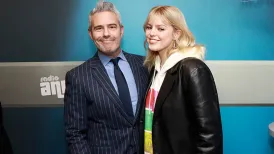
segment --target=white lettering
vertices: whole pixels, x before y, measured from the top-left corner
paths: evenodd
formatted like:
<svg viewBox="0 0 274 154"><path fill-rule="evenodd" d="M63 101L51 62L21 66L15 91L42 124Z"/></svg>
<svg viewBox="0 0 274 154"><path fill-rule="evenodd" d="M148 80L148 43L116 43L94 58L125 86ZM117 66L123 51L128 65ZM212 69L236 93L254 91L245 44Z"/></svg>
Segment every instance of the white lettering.
<svg viewBox="0 0 274 154"><path fill-rule="evenodd" d="M62 92L64 95L65 91L65 80L62 80L61 83Z"/></svg>
<svg viewBox="0 0 274 154"><path fill-rule="evenodd" d="M57 97L60 98L64 98L64 96L61 91L61 86L60 81L54 81L56 82L51 82L51 91L52 95L56 95L57 93Z"/></svg>
<svg viewBox="0 0 274 154"><path fill-rule="evenodd" d="M41 84L40 82L41 92L42 97L43 96L47 96L51 95L50 84L49 82L42 82Z"/></svg>
<svg viewBox="0 0 274 154"><path fill-rule="evenodd" d="M63 80L59 81L59 78L60 77L51 75L47 77L41 77L40 80L41 95L44 96L57 95L58 98L64 98L65 88L65 80Z"/></svg>

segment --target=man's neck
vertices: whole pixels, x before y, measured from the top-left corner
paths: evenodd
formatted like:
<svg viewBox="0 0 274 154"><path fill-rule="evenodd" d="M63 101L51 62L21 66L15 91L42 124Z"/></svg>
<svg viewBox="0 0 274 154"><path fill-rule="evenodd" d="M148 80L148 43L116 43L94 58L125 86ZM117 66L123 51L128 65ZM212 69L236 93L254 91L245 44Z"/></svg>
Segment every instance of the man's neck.
<svg viewBox="0 0 274 154"><path fill-rule="evenodd" d="M118 56L122 51L120 47L119 49L118 49L114 52L105 53L100 51L100 50L97 51L104 55L107 56L112 59L113 58L119 57Z"/></svg>

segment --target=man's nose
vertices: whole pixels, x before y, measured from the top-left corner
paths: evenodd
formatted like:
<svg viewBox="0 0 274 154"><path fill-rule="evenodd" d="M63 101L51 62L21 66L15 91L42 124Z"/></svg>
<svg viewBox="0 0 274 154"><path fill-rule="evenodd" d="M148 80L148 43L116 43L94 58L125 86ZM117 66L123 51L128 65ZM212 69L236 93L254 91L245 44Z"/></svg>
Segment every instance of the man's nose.
<svg viewBox="0 0 274 154"><path fill-rule="evenodd" d="M103 33L104 37L108 37L110 35L109 30L108 28L105 28Z"/></svg>

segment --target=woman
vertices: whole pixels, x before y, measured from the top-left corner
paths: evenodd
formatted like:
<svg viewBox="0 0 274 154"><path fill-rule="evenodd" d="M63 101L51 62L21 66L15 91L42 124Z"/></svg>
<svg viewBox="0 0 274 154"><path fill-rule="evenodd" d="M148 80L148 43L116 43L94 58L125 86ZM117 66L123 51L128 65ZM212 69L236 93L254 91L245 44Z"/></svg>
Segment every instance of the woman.
<svg viewBox="0 0 274 154"><path fill-rule="evenodd" d="M144 29L146 37L145 45L148 49L148 53L144 64L150 69L150 83L148 91L146 95L146 102L140 118L140 123L142 132L140 137L141 145L140 153L151 154L222 154L222 129L219 105L217 92L213 77L210 70L203 61L205 48L201 45L197 45L192 34L187 26L183 15L178 8L171 6L159 6L152 8L144 25Z"/></svg>

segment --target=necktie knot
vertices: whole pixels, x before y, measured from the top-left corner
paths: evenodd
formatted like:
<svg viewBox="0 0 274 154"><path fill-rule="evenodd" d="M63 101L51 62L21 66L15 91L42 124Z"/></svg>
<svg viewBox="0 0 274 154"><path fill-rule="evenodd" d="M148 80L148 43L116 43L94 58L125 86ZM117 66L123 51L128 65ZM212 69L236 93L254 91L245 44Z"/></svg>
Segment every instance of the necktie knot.
<svg viewBox="0 0 274 154"><path fill-rule="evenodd" d="M115 65L113 66L118 66L118 63L120 59L120 57L118 57L114 59L109 60Z"/></svg>

